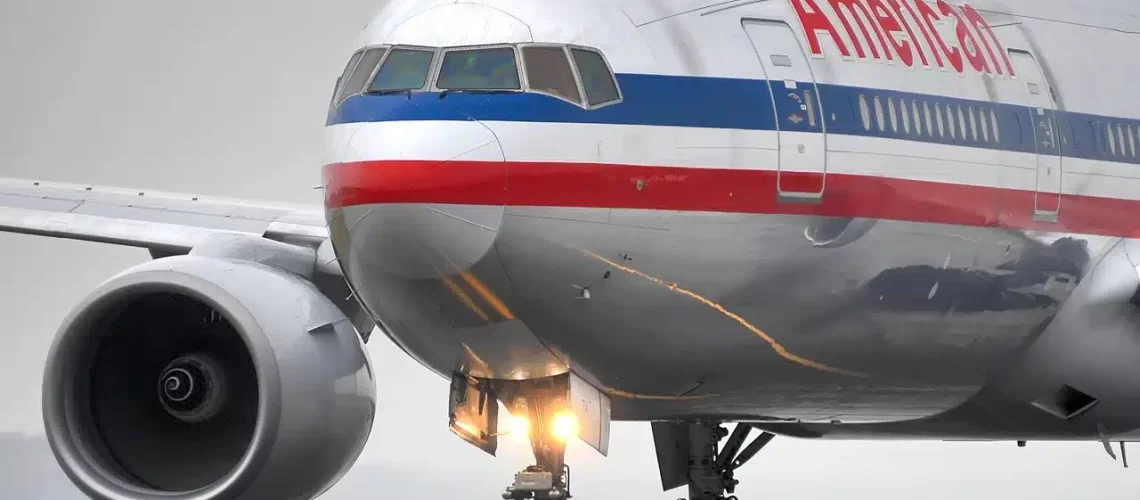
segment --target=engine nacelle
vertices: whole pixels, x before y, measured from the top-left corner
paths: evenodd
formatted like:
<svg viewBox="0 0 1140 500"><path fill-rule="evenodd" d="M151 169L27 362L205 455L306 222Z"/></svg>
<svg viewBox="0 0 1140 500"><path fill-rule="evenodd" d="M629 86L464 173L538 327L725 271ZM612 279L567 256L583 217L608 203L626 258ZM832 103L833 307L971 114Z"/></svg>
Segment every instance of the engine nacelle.
<svg viewBox="0 0 1140 500"><path fill-rule="evenodd" d="M375 383L369 357L357 332L345 315L308 280L274 267L240 260L179 256L149 262L125 271L102 284L64 319L49 353L43 384L43 418L52 450L65 473L86 495L102 500L310 499L332 486L353 465L368 438L375 412Z"/></svg>

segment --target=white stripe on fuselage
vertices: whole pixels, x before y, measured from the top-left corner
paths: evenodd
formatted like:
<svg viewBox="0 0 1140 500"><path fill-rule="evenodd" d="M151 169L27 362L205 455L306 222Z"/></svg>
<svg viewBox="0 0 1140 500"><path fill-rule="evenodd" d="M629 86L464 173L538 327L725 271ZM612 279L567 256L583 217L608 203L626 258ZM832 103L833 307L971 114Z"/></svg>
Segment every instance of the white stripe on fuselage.
<svg viewBox="0 0 1140 500"><path fill-rule="evenodd" d="M470 145L485 142L487 130L493 130L507 161L542 162L601 163L675 167L774 170L778 169L777 131L631 125L531 122L395 121L327 126L330 163L350 161L408 160L449 160L461 153L447 143ZM1036 190L1036 154L871 137L831 134L827 136L827 172L1019 190ZM1131 164L1072 158L1063 158L1062 193L1132 200L1140 199L1140 169ZM816 138L814 134L784 132L784 141L790 144ZM495 159L490 150L484 154L466 154L465 159Z"/></svg>

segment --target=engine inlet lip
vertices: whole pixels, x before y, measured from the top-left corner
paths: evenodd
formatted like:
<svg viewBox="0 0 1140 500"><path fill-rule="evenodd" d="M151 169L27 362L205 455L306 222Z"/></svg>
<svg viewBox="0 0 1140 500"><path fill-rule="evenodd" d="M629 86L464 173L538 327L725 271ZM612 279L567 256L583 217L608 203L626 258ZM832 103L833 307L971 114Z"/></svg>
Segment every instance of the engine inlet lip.
<svg viewBox="0 0 1140 500"><path fill-rule="evenodd" d="M57 460L72 481L87 495L99 500L123 500L147 497L169 500L202 500L231 496L248 488L269 459L272 437L276 435L280 421L280 378L272 347L255 319L238 299L207 278L177 270L190 267L210 277L205 260L194 257L172 257L141 265L132 272L126 272L109 280L95 290L65 318L52 344L44 373L43 396L43 418L49 444ZM258 416L246 451L233 469L214 483L194 490L180 492L160 491L139 483L119 468L83 417L89 414L89 372L94 362L83 355L98 347L102 338L80 335L110 318L125 304L148 293L173 293L195 300L220 312L238 334L249 351L257 377L258 399Z"/></svg>

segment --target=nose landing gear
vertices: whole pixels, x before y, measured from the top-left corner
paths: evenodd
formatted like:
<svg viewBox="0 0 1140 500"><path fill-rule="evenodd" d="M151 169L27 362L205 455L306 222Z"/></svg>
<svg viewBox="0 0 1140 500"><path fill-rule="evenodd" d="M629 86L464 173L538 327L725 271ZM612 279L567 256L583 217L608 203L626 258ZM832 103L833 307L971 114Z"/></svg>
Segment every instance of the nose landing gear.
<svg viewBox="0 0 1140 500"><path fill-rule="evenodd" d="M606 395L572 373L532 379L510 380L477 379L458 372L453 374L449 400L450 428L459 437L492 455L496 453L498 437L506 433L498 433L498 402L502 403L511 415L511 433L528 437L536 463L515 474L513 482L502 495L503 500L565 500L570 498L570 469L564 462L566 445L571 440L580 440L605 456L608 452L610 405Z"/></svg>
<svg viewBox="0 0 1140 500"><path fill-rule="evenodd" d="M563 500L571 498L569 468L564 461L566 443L577 435L577 421L569 411L568 393L565 387L553 381L538 381L514 386L506 390L514 393L505 400L511 414L524 418L530 423L528 436L537 463L517 473L512 484L502 495L504 500Z"/></svg>

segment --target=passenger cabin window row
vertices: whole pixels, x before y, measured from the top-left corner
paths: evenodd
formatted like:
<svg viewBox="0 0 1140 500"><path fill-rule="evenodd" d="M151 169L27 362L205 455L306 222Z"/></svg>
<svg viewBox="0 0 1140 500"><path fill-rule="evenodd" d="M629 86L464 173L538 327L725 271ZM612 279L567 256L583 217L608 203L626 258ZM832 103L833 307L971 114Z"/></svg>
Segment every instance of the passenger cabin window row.
<svg viewBox="0 0 1140 500"><path fill-rule="evenodd" d="M542 44L522 44L444 48L401 46L378 46L365 48L353 54L344 72L337 82L332 104L334 108L353 95L423 92L529 92L550 95L589 109L619 102L622 98L614 73L605 58L598 50L586 47Z"/></svg>
<svg viewBox="0 0 1140 500"><path fill-rule="evenodd" d="M997 144L1001 142L1000 127L996 108L977 103L968 105L940 103L918 98L870 96L862 92L858 97L858 109L853 111L860 117L864 130L902 138L927 138L945 139L983 144Z"/></svg>
<svg viewBox="0 0 1140 500"><path fill-rule="evenodd" d="M1056 111L1048 111L1019 104L979 102L961 99L865 89L842 89L828 94L832 99L825 99L825 109L831 103L843 102L850 110L851 121L837 121L839 113L833 117L833 130L854 134L926 142L959 144L1040 154L1140 164L1140 123L1130 120Z"/></svg>
<svg viewBox="0 0 1140 500"><path fill-rule="evenodd" d="M1094 123L1090 122L1090 126L1093 130L1093 136L1097 142L1100 153L1111 158L1137 158L1138 141L1140 143L1140 126L1103 121Z"/></svg>
<svg viewBox="0 0 1140 500"><path fill-rule="evenodd" d="M829 120L828 133L894 138L909 141L964 145L991 149L1140 164L1140 120L1041 109L1012 103L996 103L887 90L820 84L816 88ZM592 48L567 45L535 44L508 44L464 47L373 46L353 53L333 92L333 109L353 95L411 94L422 92L525 92L549 95L589 110L623 101L623 96L612 69L601 52ZM816 127L815 95L809 93L805 103L809 126ZM677 95L676 102L709 102L702 96ZM750 125L775 129L777 124L766 125L759 117ZM739 112L756 115L749 106L739 106ZM770 88L763 82L755 82L756 88Z"/></svg>

